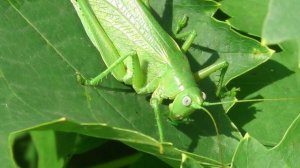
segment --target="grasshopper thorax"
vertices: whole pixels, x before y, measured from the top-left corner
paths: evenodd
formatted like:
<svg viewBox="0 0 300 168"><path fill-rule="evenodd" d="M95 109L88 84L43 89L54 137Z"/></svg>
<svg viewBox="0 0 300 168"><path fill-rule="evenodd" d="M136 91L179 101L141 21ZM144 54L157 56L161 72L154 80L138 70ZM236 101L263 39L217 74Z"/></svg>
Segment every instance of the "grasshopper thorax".
<svg viewBox="0 0 300 168"><path fill-rule="evenodd" d="M170 111L169 115L169 119L173 122L175 123L182 122L188 119L188 116L192 113L197 109L200 109L194 107L198 107L202 105L204 101L203 97L205 96L203 94L198 87L192 87L190 88L185 89L178 94L176 96L174 100L169 106Z"/></svg>

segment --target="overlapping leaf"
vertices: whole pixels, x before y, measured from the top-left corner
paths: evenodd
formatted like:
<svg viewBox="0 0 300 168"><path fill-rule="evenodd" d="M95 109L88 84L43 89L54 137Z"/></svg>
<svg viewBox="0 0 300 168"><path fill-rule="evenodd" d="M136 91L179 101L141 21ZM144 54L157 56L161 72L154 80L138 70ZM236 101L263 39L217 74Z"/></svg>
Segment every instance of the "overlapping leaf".
<svg viewBox="0 0 300 168"><path fill-rule="evenodd" d="M254 1L242 2L233 0L231 1L223 1L221 9L228 13L232 18L228 21L235 27L243 31L260 36L262 35L263 40L269 44L273 44L280 43L276 50L282 50L274 55L273 59L254 71L234 81L233 86L241 87L240 97L244 99L253 98L280 99L282 100L273 100L268 102L256 103L250 103L238 106L233 110L234 121L262 143L268 145L273 145L277 144L292 122L299 113L299 109L298 104L300 96L299 83L299 67L298 63L299 53L299 34L296 30L300 27L297 19L300 11L292 9L300 2L284 1ZM256 12L242 9L247 6L250 10L254 5L260 8L255 8ZM248 112L244 113L245 109L252 109ZM242 111L244 115L235 115L241 113ZM244 22L247 17L248 22Z"/></svg>
<svg viewBox="0 0 300 168"><path fill-rule="evenodd" d="M271 149L268 149L257 141L257 140L253 138L248 135L242 140L238 148L234 158L232 167L236 168L241 167L241 168L246 166L249 167L279 167L277 168L284 167L296 167L300 164L298 158L300 154L298 148L299 150L299 142L300 138L298 133L300 128L300 124L299 115L292 123L287 132L282 139L278 145Z"/></svg>
<svg viewBox="0 0 300 168"><path fill-rule="evenodd" d="M158 155L158 135L155 123L153 111L149 105L148 97L143 95L137 95L129 86L125 86L109 76L99 87L95 88L81 86L77 83L74 75L76 71L83 72L89 76L94 76L105 68L100 56L87 37L77 16L69 1L56 0L51 2L39 0L30 1L20 0L6 0L0 2L0 100L1 126L0 133L1 139L6 139L15 132L33 129L45 130L50 129L62 131L79 133L91 136L119 140L139 150L157 155L173 166L179 165L181 160L181 153L185 152L196 160L210 164L229 163L239 140L239 134L232 126L221 107L211 109L219 127L221 136L219 142L209 117L200 112L192 116L196 120L192 124L176 127L168 124L165 116L163 123L167 141L174 145L165 145L165 155ZM158 1L152 4L157 14L165 12L161 21L166 30L170 30L175 20L185 14L190 17L188 27L182 31L195 29L198 34L195 45L189 53L194 57L190 57L193 70L197 70L216 62L220 58L229 62L230 66L226 78L226 83L235 77L251 69L265 61L270 57L269 50L262 46L257 42L233 32L227 24L221 23L211 18L217 8L217 4L210 1L177 0L179 1ZM9 167L13 164L11 154L12 139L8 141L1 141L0 148L2 166ZM207 80L200 84L202 89L213 95L215 85L213 81ZM221 152L218 145L222 147Z"/></svg>

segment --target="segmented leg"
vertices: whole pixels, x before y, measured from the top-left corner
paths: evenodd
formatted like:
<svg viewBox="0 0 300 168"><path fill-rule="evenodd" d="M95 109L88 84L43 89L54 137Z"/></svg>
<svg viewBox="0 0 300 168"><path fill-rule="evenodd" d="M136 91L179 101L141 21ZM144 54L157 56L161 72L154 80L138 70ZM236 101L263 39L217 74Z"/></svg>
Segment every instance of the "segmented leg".
<svg viewBox="0 0 300 168"><path fill-rule="evenodd" d="M133 87L138 93L141 92L141 91L144 87L146 81L145 77L145 73L143 73L139 60L139 57L136 55L132 57L132 66L133 72L132 83Z"/></svg>
<svg viewBox="0 0 300 168"><path fill-rule="evenodd" d="M133 71L132 84L137 93L143 92L148 89L153 87L153 86L158 84L156 82L149 84L145 86L146 80L145 75L142 70L141 67L138 56L136 55L132 57L132 63ZM162 144L164 141L163 131L161 121L160 115L159 104L161 104L162 101L159 96L157 96L156 92L154 92L150 101L150 103L153 109L154 109L155 117L159 134L160 148L159 150L162 155L163 153L163 148Z"/></svg>
<svg viewBox="0 0 300 168"><path fill-rule="evenodd" d="M84 85L88 85L93 86L97 85L103 78L113 71L113 69L123 62L125 58L132 57L132 65L133 71L132 84L134 89L139 93L149 89L148 87L153 87L158 84L155 82L149 85L145 86L145 75L142 70L140 64L139 59L135 51L126 55L120 57L113 63L104 71L94 78L90 80L85 80L78 72L77 76L77 80ZM155 113L155 117L157 124L160 140L160 144L159 150L162 155L163 151L163 147L162 144L164 139L163 137L163 133L160 116L159 105L160 103L161 105L161 101L159 98L155 98L153 97L150 102L152 107L153 107Z"/></svg>
<svg viewBox="0 0 300 168"><path fill-rule="evenodd" d="M185 42L184 43L181 48L183 52L187 52L189 48L190 48L193 42L197 35L196 31L190 31L192 32L187 32L180 34L177 35L176 38L185 38L187 35L187 38Z"/></svg>
<svg viewBox="0 0 300 168"><path fill-rule="evenodd" d="M118 65L122 64L125 59L129 57L134 57L136 54L136 52L131 52L133 53L130 53L126 55L120 57L113 63L104 71L97 76L91 79L92 80L87 80L82 77L81 74L77 73L77 79L81 84L85 85L94 86L98 85L99 82L102 82L100 81L115 69Z"/></svg>
<svg viewBox="0 0 300 168"><path fill-rule="evenodd" d="M221 71L219 81L217 85L216 96L221 97L219 96L223 96L221 94L221 90L223 86L224 77L228 67L228 63L226 61L227 65L222 68Z"/></svg>
<svg viewBox="0 0 300 168"><path fill-rule="evenodd" d="M182 18L177 21L176 29L175 30L176 38L181 39L185 39L186 37L186 40L182 46L181 48L183 52L187 52L187 51L191 46L193 41L197 35L196 31L187 32L181 33L179 35L179 33L182 29L183 28L187 25L188 18L187 15L184 15Z"/></svg>
<svg viewBox="0 0 300 168"><path fill-rule="evenodd" d="M187 15L184 15L182 18L177 21L176 29L175 30L175 34L178 34L182 29L183 28L186 26L188 19Z"/></svg>
<svg viewBox="0 0 300 168"><path fill-rule="evenodd" d="M195 79L198 81L204 78L205 78L211 74L219 70L221 70L220 78L218 83L217 88L216 95L219 96L220 96L221 91L223 84L223 82L226 70L227 70L228 64L226 61L221 61L223 62L216 63L209 66L205 68L200 70L195 73L194 74Z"/></svg>
<svg viewBox="0 0 300 168"><path fill-rule="evenodd" d="M221 70L220 78L218 83L217 88L216 95L219 96L220 96L224 78L228 65L228 63L224 61L212 65L208 67L198 71L199 72L194 73L195 78L197 81L202 79L208 76L212 73L218 70ZM184 39L186 38L186 40L182 46L182 48L181 46L183 52L187 52L188 50L191 46L193 42L197 35L196 31L186 32L178 34L182 29L182 28L186 26L188 19L189 18L185 15L184 14L183 18L178 21L177 24L175 32L177 34L175 38Z"/></svg>
<svg viewBox="0 0 300 168"><path fill-rule="evenodd" d="M164 141L164 137L163 128L161 123L161 119L160 117L161 115L159 107L159 104L161 104L161 100L159 100L159 99L152 96L151 101L150 99L150 103L154 110L155 116L156 121L160 140L160 154L163 154L164 152L163 145L162 145Z"/></svg>

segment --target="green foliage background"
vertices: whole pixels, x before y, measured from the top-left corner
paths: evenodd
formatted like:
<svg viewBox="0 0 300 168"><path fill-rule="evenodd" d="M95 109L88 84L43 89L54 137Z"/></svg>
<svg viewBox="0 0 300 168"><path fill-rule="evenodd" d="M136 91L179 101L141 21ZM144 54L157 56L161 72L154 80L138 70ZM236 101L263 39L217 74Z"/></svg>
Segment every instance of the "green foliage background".
<svg viewBox="0 0 300 168"><path fill-rule="evenodd" d="M300 82L299 71L299 22L299 2L295 0L282 1L268 0L241 1L237 0L225 0L217 3L213 1L176 0L150 1L154 15L165 29L171 34L177 20L185 13L189 16L188 26L182 31L196 30L198 35L188 55L193 70L201 69L221 59L231 63L225 78L228 88L238 87L241 91L237 93L238 99L264 98L282 100L274 100L236 104L233 108L217 106L209 108L217 122L220 134L219 141L210 119L201 111L195 113L192 117L195 121L187 125L171 126L165 118L163 123L167 142L164 156L158 153L158 135L152 110L149 104L149 95L137 95L129 86L125 86L110 76L98 88L84 87L77 83L74 75L77 70L90 78L106 68L100 56L87 37L77 16L70 2L58 0L49 1L37 0L1 0L0 5L0 112L1 116L0 129L0 161L3 167L14 167L16 155L13 151L14 140L30 131L33 147L27 149L23 157L32 161L37 158L29 154L34 153L39 157L38 167L62 167L67 164L73 154L82 153L102 144L104 139L118 140L131 147L155 156L174 167L187 167L203 165L210 166L230 165L236 167L295 167L299 164L300 138L298 133L300 129L299 109L300 91L298 86ZM214 96L218 72L199 84L200 88L207 93L209 101L221 101ZM227 21L220 21L215 13L219 8L230 17ZM272 57L267 45L277 50Z"/></svg>

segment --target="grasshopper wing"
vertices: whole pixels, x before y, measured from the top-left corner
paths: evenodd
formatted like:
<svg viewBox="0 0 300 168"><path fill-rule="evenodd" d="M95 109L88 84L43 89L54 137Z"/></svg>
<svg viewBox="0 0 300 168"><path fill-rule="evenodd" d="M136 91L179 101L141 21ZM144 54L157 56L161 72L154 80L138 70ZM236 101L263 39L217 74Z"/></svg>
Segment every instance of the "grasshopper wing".
<svg viewBox="0 0 300 168"><path fill-rule="evenodd" d="M133 50L137 52L142 68L146 74L147 83L162 75L169 63L168 54L168 50L173 49L180 50L176 43L174 41L159 25L143 3L138 0L89 0L92 9L101 25L110 38L121 55L125 55ZM131 58L129 58L124 61L130 72L131 70Z"/></svg>

